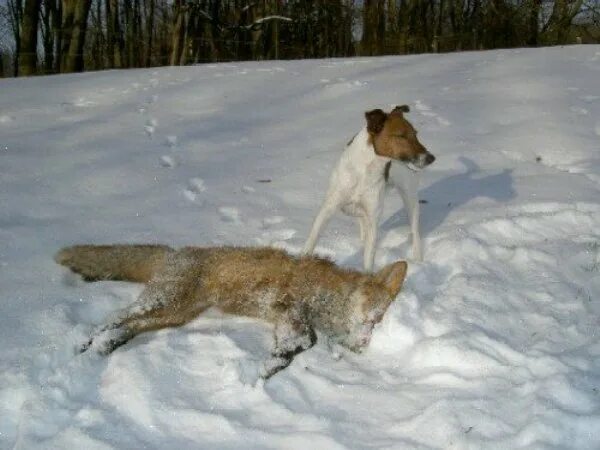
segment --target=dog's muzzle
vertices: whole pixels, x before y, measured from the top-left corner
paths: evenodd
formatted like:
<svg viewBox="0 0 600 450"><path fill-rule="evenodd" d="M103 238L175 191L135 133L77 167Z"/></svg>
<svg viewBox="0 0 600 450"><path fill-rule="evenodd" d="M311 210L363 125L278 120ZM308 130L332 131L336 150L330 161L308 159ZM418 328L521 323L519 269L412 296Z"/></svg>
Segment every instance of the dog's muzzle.
<svg viewBox="0 0 600 450"><path fill-rule="evenodd" d="M411 166L415 169L422 169L427 166L431 164L436 160L435 156L428 152L425 152L420 154L413 160L409 162L409 167Z"/></svg>

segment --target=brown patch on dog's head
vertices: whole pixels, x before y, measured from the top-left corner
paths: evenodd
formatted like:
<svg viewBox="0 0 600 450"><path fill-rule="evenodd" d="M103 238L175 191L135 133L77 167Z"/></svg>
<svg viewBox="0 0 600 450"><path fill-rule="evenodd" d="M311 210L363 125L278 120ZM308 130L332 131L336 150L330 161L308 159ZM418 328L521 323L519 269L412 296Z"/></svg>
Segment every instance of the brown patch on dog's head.
<svg viewBox="0 0 600 450"><path fill-rule="evenodd" d="M383 128L388 115L384 111L380 109L376 109L369 111L365 112L365 116L367 123L367 129L370 135L375 135L381 132Z"/></svg>
<svg viewBox="0 0 600 450"><path fill-rule="evenodd" d="M367 124L367 130L369 134L369 142L373 145L375 153L381 156L402 161L408 163L412 164L418 168L422 168L432 163L436 159L420 142L417 137L417 132L410 122L404 118L404 114L410 111L408 105L401 105L394 108L390 113L386 113L380 109L371 110L365 113Z"/></svg>

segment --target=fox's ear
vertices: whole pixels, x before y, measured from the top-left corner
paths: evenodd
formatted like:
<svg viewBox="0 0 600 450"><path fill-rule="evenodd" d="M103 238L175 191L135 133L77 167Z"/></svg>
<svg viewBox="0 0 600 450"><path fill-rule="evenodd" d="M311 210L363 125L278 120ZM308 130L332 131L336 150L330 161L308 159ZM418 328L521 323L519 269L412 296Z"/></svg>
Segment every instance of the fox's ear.
<svg viewBox="0 0 600 450"><path fill-rule="evenodd" d="M365 116L367 123L367 129L369 133L374 134L378 134L383 128L385 122L387 118L387 114L383 110L379 109L375 109L370 111L365 112Z"/></svg>
<svg viewBox="0 0 600 450"><path fill-rule="evenodd" d="M407 272L407 263L404 261L398 261L385 267L375 275L376 279L384 285L386 289L393 298L397 296L401 289Z"/></svg>

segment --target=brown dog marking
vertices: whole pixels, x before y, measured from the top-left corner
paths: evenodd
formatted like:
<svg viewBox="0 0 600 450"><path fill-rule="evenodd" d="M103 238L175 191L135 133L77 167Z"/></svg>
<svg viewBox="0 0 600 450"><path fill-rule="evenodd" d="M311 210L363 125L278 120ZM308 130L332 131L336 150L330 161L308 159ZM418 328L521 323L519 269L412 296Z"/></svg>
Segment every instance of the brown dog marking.
<svg viewBox="0 0 600 450"><path fill-rule="evenodd" d="M380 109L371 110L365 113L370 140L374 148L376 154L393 159L409 162L417 160L422 155L426 155L427 164L430 164L435 159L420 142L417 137L417 132L410 122L404 118L404 114L410 110L407 105L401 105L394 108L389 114Z"/></svg>

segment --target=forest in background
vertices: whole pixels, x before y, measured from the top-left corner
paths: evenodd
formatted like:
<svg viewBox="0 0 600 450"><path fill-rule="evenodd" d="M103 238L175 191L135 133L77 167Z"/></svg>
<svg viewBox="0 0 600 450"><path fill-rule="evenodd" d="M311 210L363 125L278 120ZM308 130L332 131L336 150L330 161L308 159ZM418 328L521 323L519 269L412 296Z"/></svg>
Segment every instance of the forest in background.
<svg viewBox="0 0 600 450"><path fill-rule="evenodd" d="M24 76L119 68L133 68L224 61L315 58L419 53L600 42L600 2L595 0L245 0L0 0L0 61L0 76Z"/></svg>

